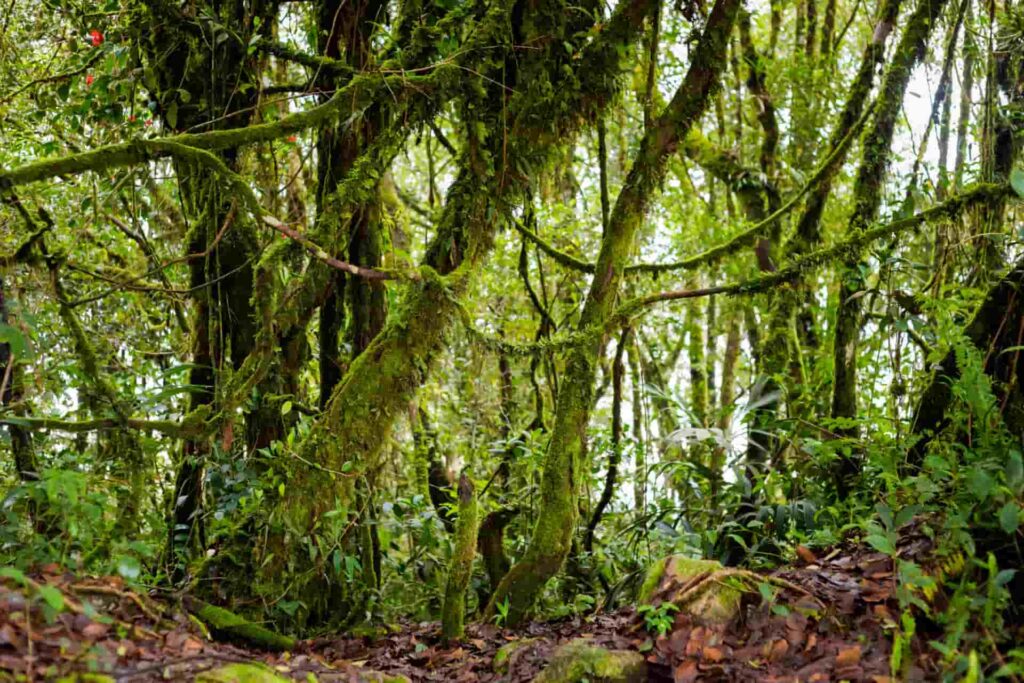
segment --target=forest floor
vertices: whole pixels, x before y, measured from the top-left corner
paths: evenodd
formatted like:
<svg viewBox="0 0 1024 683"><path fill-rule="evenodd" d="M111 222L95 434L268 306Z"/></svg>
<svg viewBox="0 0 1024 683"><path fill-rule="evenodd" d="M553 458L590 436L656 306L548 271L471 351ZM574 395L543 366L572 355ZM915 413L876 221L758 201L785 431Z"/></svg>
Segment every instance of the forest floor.
<svg viewBox="0 0 1024 683"><path fill-rule="evenodd" d="M242 679L216 673L235 663L263 663L285 680L347 681L390 680L399 675L414 681L480 682L533 680L550 661L558 647L577 638L608 649L630 651L635 661L643 660L648 681L889 681L891 641L888 631L899 617L891 558L852 543L816 556L803 549L801 564L764 575L780 590L768 600L757 592L744 598L739 617L718 625L699 625L681 611L665 636L651 637L634 608L546 623L534 622L514 631L487 624L469 625L466 638L458 644L442 644L437 623L407 625L394 634L375 639L328 637L298 642L289 653L266 653L212 640L201 621L174 607L128 589L118 577L84 578L61 572L54 566L43 567L28 577L6 575L0 588L0 680L64 680L123 681L190 680L223 681ZM935 680L937 665L927 646L914 643L911 668L900 677L909 680ZM925 535L912 533L902 536L898 554L906 558L926 558L932 546ZM80 676L85 671L103 676Z"/></svg>

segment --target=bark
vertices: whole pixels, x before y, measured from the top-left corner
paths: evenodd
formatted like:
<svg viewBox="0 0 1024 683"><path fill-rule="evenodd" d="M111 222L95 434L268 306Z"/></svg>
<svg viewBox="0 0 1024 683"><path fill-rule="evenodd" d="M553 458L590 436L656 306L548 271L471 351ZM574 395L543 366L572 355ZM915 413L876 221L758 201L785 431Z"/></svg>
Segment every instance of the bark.
<svg viewBox="0 0 1024 683"><path fill-rule="evenodd" d="M780 135L773 101L767 89L767 79L762 59L752 41L749 12L743 11L740 18L740 37L744 60L748 70L746 86L755 102L757 117L763 131L759 162L762 171L771 182L775 176L776 153Z"/></svg>
<svg viewBox="0 0 1024 683"><path fill-rule="evenodd" d="M112 417L116 425L114 429L100 437L97 444L97 457L110 468L116 479L128 482L127 489L119 491L117 497L120 514L114 529L115 535L129 535L137 533L148 473L139 435L129 426L132 405L119 394L116 386L108 377L93 339L88 335L75 311L71 306L60 273L61 259L47 254L47 264L60 316L71 337L85 381L80 390L94 415L99 418ZM46 252L45 241L41 248Z"/></svg>
<svg viewBox="0 0 1024 683"><path fill-rule="evenodd" d="M973 2L968 0L966 8L964 38L962 49L963 59L960 92L959 110L956 134L956 149L953 173L953 186L957 192L963 190L963 177L967 154L969 125L972 117L972 109L976 59L978 51L974 36L975 28L973 17Z"/></svg>
<svg viewBox="0 0 1024 683"><path fill-rule="evenodd" d="M413 431L416 444L426 472L426 487L427 495L437 515L448 533L453 533L455 528L455 514L452 508L452 483L448 469L440 453L438 436L431 424L426 410L421 406L418 410L418 425Z"/></svg>
<svg viewBox="0 0 1024 683"><path fill-rule="evenodd" d="M967 340L984 354L984 371L992 378L1002 417L1012 434L1024 433L1024 358L1020 350L1024 334L1024 304L1020 298L1024 287L1024 260L1019 260L1008 273L989 290L984 300L964 330ZM951 349L943 359L917 404L912 422L912 433L919 437L908 453L908 463L914 467L922 464L928 445L948 423L946 415L953 397L952 386L960 374L955 351ZM997 127L999 143L994 161L994 172L1005 179L1020 153L1022 144L1019 138L1021 112L1024 107L1024 64L1013 58L1012 50L1001 53L996 82L1007 98L1007 105L1000 113ZM1001 231L1005 214L1006 196L1000 196L980 206L995 232ZM971 32L969 26L965 31L965 48Z"/></svg>
<svg viewBox="0 0 1024 683"><path fill-rule="evenodd" d="M843 146L842 141L861 118L869 98L878 64L884 59L886 41L898 16L901 0L885 0L880 8L872 37L862 53L858 69L839 117L830 135L828 146L830 160L817 184L808 195L794 234L780 251L784 259L792 259L808 252L820 241L820 223L836 176L846 158L850 146ZM792 291L785 289L773 293L768 304L765 344L754 346L760 360L759 377L766 394L771 395L782 390L777 378L785 377L789 363L789 338L795 316L799 319L804 353L813 359L817 352L813 331L814 326L813 299L805 287L795 286ZM751 442L755 450L749 453L756 462L774 449L765 432L774 421L781 402L773 401L760 407L755 417L762 433ZM801 398L798 387L791 386L790 406L797 412Z"/></svg>
<svg viewBox="0 0 1024 683"><path fill-rule="evenodd" d="M481 610L488 603L490 596L500 583L511 566L511 562L506 554L504 546L504 530L519 512L514 508L506 508L494 511L488 514L481 523L478 535L478 548L488 577L489 589L480 591L480 606Z"/></svg>
<svg viewBox="0 0 1024 683"><path fill-rule="evenodd" d="M667 160L705 109L718 83L739 4L736 0L719 0L712 10L684 81L667 107L643 137L634 164L617 199L596 263L596 273L578 324L581 329L603 322L612 311L623 271L633 249L635 234L645 216L651 196L663 177ZM492 598L486 614L493 615L496 604L508 599L510 624L522 620L549 579L560 569L570 551L578 510L579 474L585 470L585 436L592 396L596 362L600 354L602 340L593 340L572 349L566 360L565 380L559 392L555 423L545 457L541 489L541 508L525 556L508 572Z"/></svg>
<svg viewBox="0 0 1024 683"><path fill-rule="evenodd" d="M725 348L722 364L722 375L719 406L720 414L718 426L727 437L733 433L731 426L734 409L736 378L736 372L740 353L741 331L740 321L735 313L731 313L728 317ZM712 455L711 468L714 478L711 483L712 499L716 496L721 488L728 450L725 444L716 447Z"/></svg>
<svg viewBox="0 0 1024 683"><path fill-rule="evenodd" d="M633 484L635 509L642 511L646 508L647 463L646 461L647 445L645 424L644 397L642 370L639 347L639 340L634 333L633 343L628 353L628 358L632 391L632 430L634 450L634 479Z"/></svg>

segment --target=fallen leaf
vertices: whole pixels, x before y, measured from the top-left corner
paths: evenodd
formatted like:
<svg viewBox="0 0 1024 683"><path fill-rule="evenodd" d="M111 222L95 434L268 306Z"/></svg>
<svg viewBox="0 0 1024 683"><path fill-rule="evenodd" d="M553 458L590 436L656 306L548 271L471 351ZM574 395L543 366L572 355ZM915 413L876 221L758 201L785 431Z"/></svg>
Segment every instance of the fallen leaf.
<svg viewBox="0 0 1024 683"><path fill-rule="evenodd" d="M102 638L108 633L110 627L107 625L93 622L85 626L81 631L82 635L88 639L95 640Z"/></svg>
<svg viewBox="0 0 1024 683"><path fill-rule="evenodd" d="M789 643L784 639L778 639L771 643L771 645L767 657L771 662L779 662L787 653L789 649Z"/></svg>
<svg viewBox="0 0 1024 683"><path fill-rule="evenodd" d="M714 647L705 647L702 654L704 660L716 663L722 661L724 655L721 649Z"/></svg>
<svg viewBox="0 0 1024 683"><path fill-rule="evenodd" d="M695 660L686 660L674 669L673 676L674 683L690 683L697 680L699 673Z"/></svg>
<svg viewBox="0 0 1024 683"><path fill-rule="evenodd" d="M806 564L815 564L818 560L815 554L809 549L801 544L796 547L796 552L800 559Z"/></svg>
<svg viewBox="0 0 1024 683"><path fill-rule="evenodd" d="M852 667L858 665L861 659L861 649L859 645L854 645L853 647L840 649L836 657L836 667L841 668Z"/></svg>

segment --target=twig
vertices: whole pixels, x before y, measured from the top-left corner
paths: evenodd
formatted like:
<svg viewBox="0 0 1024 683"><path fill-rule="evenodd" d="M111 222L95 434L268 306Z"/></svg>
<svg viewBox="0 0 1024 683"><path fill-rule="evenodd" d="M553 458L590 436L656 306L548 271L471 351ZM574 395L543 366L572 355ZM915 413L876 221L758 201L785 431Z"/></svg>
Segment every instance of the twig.
<svg viewBox="0 0 1024 683"><path fill-rule="evenodd" d="M419 280L418 275L412 274L399 275L398 273L357 266L331 256L320 247L296 230L288 226L272 216L264 215L262 219L263 223L278 232L298 242L309 252L324 263L331 267L368 280L396 280L400 279Z"/></svg>
<svg viewBox="0 0 1024 683"><path fill-rule="evenodd" d="M159 624L162 618L145 605L140 596L133 592L127 591L121 591L113 587L76 584L70 585L70 588L77 593L88 593L100 595L104 595L131 600L150 621Z"/></svg>

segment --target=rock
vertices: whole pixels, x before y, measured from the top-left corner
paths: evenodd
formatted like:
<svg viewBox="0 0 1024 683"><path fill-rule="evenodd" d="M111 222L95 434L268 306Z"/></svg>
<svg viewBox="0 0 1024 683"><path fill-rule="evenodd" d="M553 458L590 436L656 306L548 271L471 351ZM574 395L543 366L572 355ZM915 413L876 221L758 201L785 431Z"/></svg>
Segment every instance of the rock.
<svg viewBox="0 0 1024 683"><path fill-rule="evenodd" d="M638 652L623 650L609 650L592 644L585 639L576 639L560 647L554 652L548 665L541 674L534 679L534 683L580 683L584 681L591 683L640 683L646 680L646 666L643 656Z"/></svg>
<svg viewBox="0 0 1024 683"><path fill-rule="evenodd" d="M259 664L241 663L237 663L200 673L195 679L195 683L292 683L292 679L280 676L268 667Z"/></svg>
<svg viewBox="0 0 1024 683"><path fill-rule="evenodd" d="M702 623L717 624L728 622L738 614L742 595L746 592L744 580L731 576L731 570L723 568L721 564L712 560L691 559L677 554L662 559L651 567L638 593L638 604L652 604L656 599L660 602L669 601L676 605L681 612Z"/></svg>

